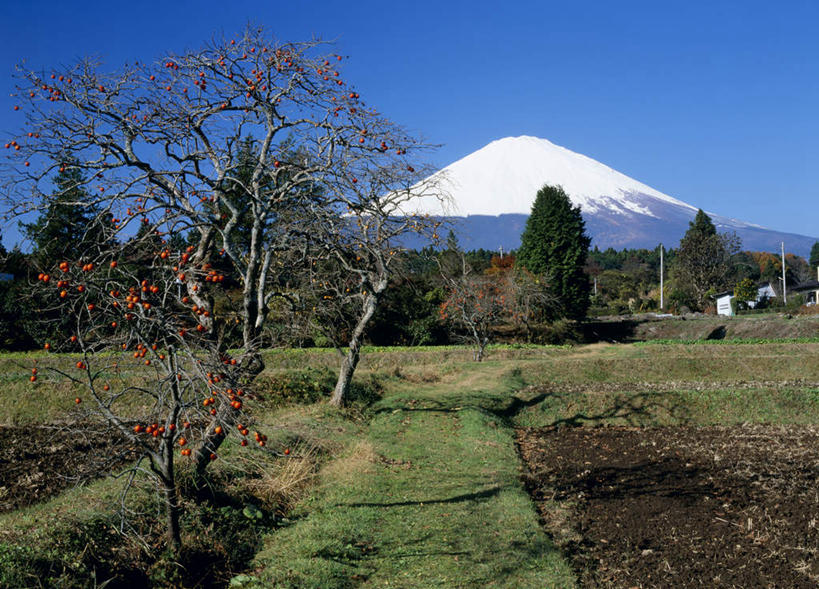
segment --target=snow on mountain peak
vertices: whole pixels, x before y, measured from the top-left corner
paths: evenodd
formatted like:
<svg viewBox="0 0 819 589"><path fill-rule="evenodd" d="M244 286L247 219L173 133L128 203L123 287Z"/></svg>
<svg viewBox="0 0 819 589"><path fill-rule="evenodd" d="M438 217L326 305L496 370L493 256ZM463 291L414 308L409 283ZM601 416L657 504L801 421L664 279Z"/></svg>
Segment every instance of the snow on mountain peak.
<svg viewBox="0 0 819 589"><path fill-rule="evenodd" d="M552 143L548 140L530 136L500 138L444 168L435 175L451 198L447 207L443 209L439 201L429 198L418 201L419 211L435 215L450 215L461 216L476 215L529 214L537 192L544 184L561 185L575 205L579 205L584 215L604 211L617 214L635 213L654 216L647 204L655 199L696 212L696 208L662 193L588 157Z"/></svg>
<svg viewBox="0 0 819 589"><path fill-rule="evenodd" d="M538 190L545 184L561 185L574 204L580 206L588 233L594 245L601 248L655 248L659 242L673 248L684 235L698 208L664 194L597 161L540 138L523 136L499 139L439 171L416 187L427 195L417 199L408 213L418 213L447 218L465 249L494 249L501 246L507 251L520 246L520 237ZM806 255L817 238L770 230L735 219L709 213L719 231L734 231L742 240L744 248L755 251L778 251L781 241L786 241L790 251ZM437 196L441 193L449 196L442 202Z"/></svg>

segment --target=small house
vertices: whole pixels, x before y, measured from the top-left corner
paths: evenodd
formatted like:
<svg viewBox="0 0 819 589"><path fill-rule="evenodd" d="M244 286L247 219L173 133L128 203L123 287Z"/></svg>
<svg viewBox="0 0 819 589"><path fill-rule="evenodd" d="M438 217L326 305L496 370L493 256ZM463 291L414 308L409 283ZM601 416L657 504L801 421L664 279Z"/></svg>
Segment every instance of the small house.
<svg viewBox="0 0 819 589"><path fill-rule="evenodd" d="M730 316L734 315L730 300L734 298L732 292L728 291L715 295L717 311L718 315Z"/></svg>
<svg viewBox="0 0 819 589"><path fill-rule="evenodd" d="M758 290L757 297L755 301L749 301L749 306L752 308L756 306L756 304L764 299L770 299L778 296L771 283L768 282L758 286Z"/></svg>
<svg viewBox="0 0 819 589"><path fill-rule="evenodd" d="M717 310L717 315L729 316L733 316L734 312L730 301L735 298L732 291L727 291L715 295ZM747 301L748 307L753 308L761 301L769 299L778 296L770 282L767 282L762 284L758 285L756 298L752 301Z"/></svg>

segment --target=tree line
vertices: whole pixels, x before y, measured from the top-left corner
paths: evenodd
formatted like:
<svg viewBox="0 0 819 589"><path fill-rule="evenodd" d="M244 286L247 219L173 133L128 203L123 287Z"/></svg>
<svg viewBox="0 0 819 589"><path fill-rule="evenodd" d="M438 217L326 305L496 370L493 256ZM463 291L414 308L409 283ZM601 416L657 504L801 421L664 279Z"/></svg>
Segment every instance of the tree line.
<svg viewBox="0 0 819 589"><path fill-rule="evenodd" d="M714 295L723 292L734 292L741 284L746 288L742 296L746 296L749 283L756 297L756 284L770 282L777 293L781 293L782 257L776 253L741 250L741 241L734 234L719 234L707 214L700 210L679 245L665 250L665 276L664 311L679 313L687 311L714 311ZM660 299L660 247L653 249L590 249L586 269L592 280L593 290L591 313L597 314L614 314L659 311ZM814 279L819 260L819 241L813 247L808 259L787 252L785 256L785 278L789 286ZM776 306L782 302L776 299L767 303ZM793 297L793 304L801 303L800 297Z"/></svg>
<svg viewBox="0 0 819 589"><path fill-rule="evenodd" d="M487 315L491 320L483 331L497 333L506 339L534 341L538 327L562 319L581 319L587 316L660 311L660 249L590 249L581 218L559 187L545 187L535 202L522 247L502 255L490 250L462 251L452 230L438 247L396 251L393 274L362 334L373 345L442 345L465 341L482 341L467 335L473 329L452 315L452 292L478 282L503 297L504 305ZM66 258L71 252L84 251L101 239L103 228L97 225L100 210L69 204L85 198L78 169L68 167L54 177L54 198L35 220L20 226L33 249L28 253L0 248L0 272L14 275L18 280L0 282L0 346L6 350L34 349L66 327L46 313L41 299L27 287L45 261ZM781 257L774 253L741 250L737 237L719 234L708 216L700 210L679 247L664 250L665 282L665 312L706 311L714 306L713 294L767 281L777 285L781 282ZM356 312L323 296L323 311L305 311L308 286L293 274L286 294L271 303L271 320L261 336L265 346L345 346L355 327ZM790 285L812 279L819 260L819 242L808 259L786 253L786 279ZM124 264L138 264L149 229L143 224L134 236L123 244ZM182 250L197 243L197 232L171 234L166 241L170 249ZM252 140L245 138L237 154L238 161L249 161L255 148ZM245 221L231 229L239 241L249 245L249 226ZM559 284L550 279L559 271L549 264L564 267ZM238 345L238 333L226 334L232 346ZM230 275L230 259L217 264ZM248 165L240 166L238 174L248 173ZM229 287L238 288L239 284L231 279ZM154 237L154 248L162 242Z"/></svg>

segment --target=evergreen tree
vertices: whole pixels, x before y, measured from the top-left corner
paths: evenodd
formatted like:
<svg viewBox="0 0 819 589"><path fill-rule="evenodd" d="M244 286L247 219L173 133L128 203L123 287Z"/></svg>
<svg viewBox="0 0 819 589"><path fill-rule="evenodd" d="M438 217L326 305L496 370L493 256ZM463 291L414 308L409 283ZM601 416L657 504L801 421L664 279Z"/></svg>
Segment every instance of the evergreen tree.
<svg viewBox="0 0 819 589"><path fill-rule="evenodd" d="M20 223L21 228L28 239L32 241L35 247L35 259L41 264L48 265L69 257L76 259L90 249L101 246L105 239L105 230L100 223L101 213L100 208L92 204L86 189L87 180L80 169L69 164L63 167L54 180L56 190L51 196L46 210L32 223Z"/></svg>
<svg viewBox="0 0 819 589"><path fill-rule="evenodd" d="M516 265L524 267L531 273L545 276L556 298L562 315L572 318L582 318L588 309L590 289L589 281L584 269L591 239L586 235L584 222L579 207L572 206L569 197L561 187L545 185L538 192L521 239L521 246L517 253Z"/></svg>
<svg viewBox="0 0 819 589"><path fill-rule="evenodd" d="M675 298L679 301L683 301L695 308L701 310L708 304L710 295L727 288L730 282L732 269L731 258L739 251L740 239L734 234L719 234L709 216L700 209L680 243L680 247L676 257L673 269L676 288Z"/></svg>
<svg viewBox="0 0 819 589"><path fill-rule="evenodd" d="M222 183L221 190L228 196L228 200L236 210L236 222L231 231L229 241L242 252L246 252L250 249L254 223L258 224L257 229L270 233L277 226L288 226L299 222L298 218L305 211L299 211L296 203L311 199L320 200L323 193L323 187L313 180L309 180L293 185L289 194L284 198L279 195L276 201L264 204L271 209L263 220L258 213L261 202L254 202L254 176L258 163L260 146L254 138L249 136L242 139L236 149L235 165L231 168ZM263 170L256 180L260 189L258 196L263 200L276 192L277 187L290 183L298 168L310 168L310 161L305 151L296 148L293 141L285 141L279 147L281 160L287 162L286 168L275 173L272 169ZM224 217L232 217L233 211L223 204L220 211ZM188 236L192 246L198 238L192 231Z"/></svg>
<svg viewBox="0 0 819 589"><path fill-rule="evenodd" d="M704 238L717 235L716 228L711 219L702 209L699 209L693 221L689 223L689 228L686 233L685 238L697 236Z"/></svg>
<svg viewBox="0 0 819 589"><path fill-rule="evenodd" d="M819 264L819 242L815 242L812 247L810 253L809 260L809 264L814 270Z"/></svg>
<svg viewBox="0 0 819 589"><path fill-rule="evenodd" d="M451 228L448 232L446 242L447 245L446 250L455 252L460 251L459 243L456 235Z"/></svg>

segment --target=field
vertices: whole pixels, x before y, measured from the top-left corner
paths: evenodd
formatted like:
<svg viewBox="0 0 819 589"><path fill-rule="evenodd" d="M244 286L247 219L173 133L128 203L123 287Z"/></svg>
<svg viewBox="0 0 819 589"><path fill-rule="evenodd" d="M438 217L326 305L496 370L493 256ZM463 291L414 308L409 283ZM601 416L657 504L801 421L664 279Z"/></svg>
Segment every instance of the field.
<svg viewBox="0 0 819 589"><path fill-rule="evenodd" d="M520 431L519 444L531 473L528 483L544 521L578 571L582 586L729 587L773 586L816 587L819 571L815 556L819 540L816 515L819 502L815 489L819 462L819 429L812 426L741 425L737 426L656 428L538 429Z"/></svg>
<svg viewBox="0 0 819 589"><path fill-rule="evenodd" d="M723 339L720 344L600 344L572 347L498 346L482 364L471 363L469 350L457 347L366 350L356 382L356 399L341 413L321 402L331 384L336 355L322 350L271 351L259 384L266 400L256 406L254 419L271 434L270 451L246 451L234 443L213 467L213 497L186 500L185 538L190 550L180 563L157 559L149 489L136 492L132 498L141 544L118 532L119 480L108 476L89 482L91 458L111 462L101 466L113 473L127 457L110 451L98 438L61 437L72 392L38 389L34 396L25 379L30 356L0 356L0 371L9 376L1 395L0 445L0 586L90 586L114 578L111 586L354 587L520 587L815 586L818 578L817 481L819 422L819 342L732 343ZM287 458L273 451L292 448Z"/></svg>

